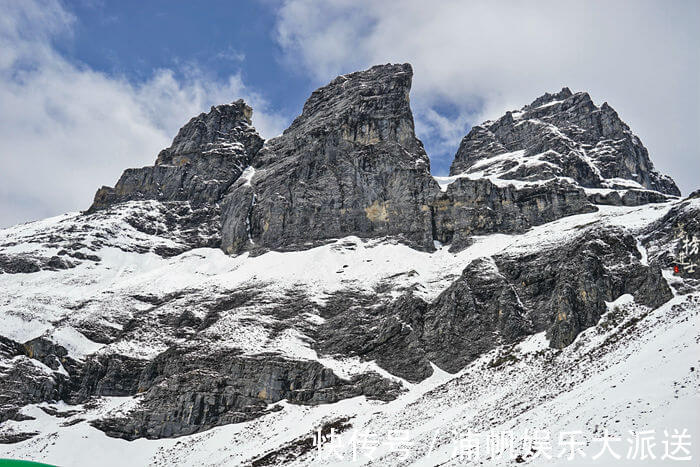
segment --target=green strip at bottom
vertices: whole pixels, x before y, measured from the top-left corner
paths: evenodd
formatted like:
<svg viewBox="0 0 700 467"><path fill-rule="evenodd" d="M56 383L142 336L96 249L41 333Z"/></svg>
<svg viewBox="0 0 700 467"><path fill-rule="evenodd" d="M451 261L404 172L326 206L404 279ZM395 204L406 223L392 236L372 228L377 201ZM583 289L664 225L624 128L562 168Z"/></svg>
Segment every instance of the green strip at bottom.
<svg viewBox="0 0 700 467"><path fill-rule="evenodd" d="M37 462L22 460L4 459L0 459L0 467L30 467L34 466L36 467L40 466L47 467L57 467L50 464L46 464Z"/></svg>

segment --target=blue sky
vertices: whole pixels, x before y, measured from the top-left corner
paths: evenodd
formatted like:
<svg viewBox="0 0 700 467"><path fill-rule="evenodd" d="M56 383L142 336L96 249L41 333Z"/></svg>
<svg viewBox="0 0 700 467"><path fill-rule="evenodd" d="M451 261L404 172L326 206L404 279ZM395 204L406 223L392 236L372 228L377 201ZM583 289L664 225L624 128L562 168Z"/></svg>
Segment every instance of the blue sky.
<svg viewBox="0 0 700 467"><path fill-rule="evenodd" d="M445 174L460 141L471 126L527 104L539 95L569 86L573 91L588 91L598 105L607 100L645 144L657 169L672 176L686 194L697 188L700 169L697 134L700 123L700 4L693 0L623 0L591 1L541 0L537 2L472 0L399 0L388 2L368 0L269 0L188 2L176 0L0 0L0 151L0 227L86 208L99 185L113 185L124 168L152 164L159 150L168 145L181 125L210 106L243 98L254 108L253 124L266 139L280 133L300 111L310 92L341 74L388 62L410 62L415 70L411 99L418 137L424 141L435 174Z"/></svg>
<svg viewBox="0 0 700 467"><path fill-rule="evenodd" d="M253 85L264 96L270 110L288 124L300 112L304 102L313 90L329 81L338 73L356 71L350 63L319 77L288 61L286 51L280 44L276 33L279 3L263 1L238 1L212 0L205 2L168 1L164 0L107 2L91 0L76 0L63 4L76 18L71 35L65 36L55 43L57 50L78 66L86 66L115 77L122 77L136 85L152 78L155 69L171 69L177 79L185 81L193 68L210 80L224 82L230 75L240 75L243 82ZM433 172L447 173L458 142L454 139L446 146L428 133L421 135L427 150L433 157ZM442 116L450 119L459 116L460 109L447 99L439 98L431 106ZM465 120L460 127L460 136L465 135L470 125ZM230 96L230 102L239 96Z"/></svg>
<svg viewBox="0 0 700 467"><path fill-rule="evenodd" d="M211 79L222 80L239 72L244 82L255 84L278 111L286 115L298 113L306 97L315 87L308 76L281 63L284 52L274 39L275 15L272 3L253 1L217 1L195 2L159 0L98 2L88 0L68 2L64 4L77 18L72 35L57 43L57 48L70 59L111 75L123 75L126 79L136 82L151 79L155 69L172 69L180 80L191 65L209 74Z"/></svg>

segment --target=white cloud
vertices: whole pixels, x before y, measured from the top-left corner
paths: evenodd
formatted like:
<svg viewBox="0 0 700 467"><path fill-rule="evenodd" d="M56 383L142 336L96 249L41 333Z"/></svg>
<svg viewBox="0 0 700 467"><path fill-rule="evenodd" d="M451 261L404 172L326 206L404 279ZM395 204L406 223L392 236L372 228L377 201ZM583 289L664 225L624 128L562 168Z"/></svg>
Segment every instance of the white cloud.
<svg viewBox="0 0 700 467"><path fill-rule="evenodd" d="M278 11L277 38L290 63L298 63L321 85L336 75L384 62L411 62L414 67L413 103L419 135L441 150L451 146L450 154L437 155L450 160L456 148L454 133L469 124L502 115L507 110L521 107L546 91L559 91L563 86L588 91L598 104L608 101L646 144L657 167L675 178L684 192L697 188L700 165L697 140L700 107L699 8L696 1L604 1L580 2L555 0L532 2L510 1L469 1L449 0L433 2L414 0L379 2L368 0L287 0ZM457 107L456 117L444 120L438 111L439 104L447 102Z"/></svg>
<svg viewBox="0 0 700 467"><path fill-rule="evenodd" d="M113 185L124 168L152 164L159 150L168 145L178 129L190 118L214 105L243 98L255 109L254 122L259 132L268 137L279 133L286 121L270 111L267 102L243 83L239 75L232 75L225 83L209 77L196 67L189 67L179 81L172 70L157 70L148 81L138 84L129 83L126 79L111 77L65 59L52 47L52 40L61 35L70 35L75 19L54 0L11 2L0 1L3 13L0 17L0 160L0 227L15 223L88 207L97 188L102 185Z"/></svg>

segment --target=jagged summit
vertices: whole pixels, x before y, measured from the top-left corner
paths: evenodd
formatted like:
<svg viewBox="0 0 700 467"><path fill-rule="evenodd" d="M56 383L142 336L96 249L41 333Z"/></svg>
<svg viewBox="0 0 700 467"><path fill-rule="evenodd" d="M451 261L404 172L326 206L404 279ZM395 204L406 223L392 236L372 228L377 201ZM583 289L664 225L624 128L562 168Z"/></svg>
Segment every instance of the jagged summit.
<svg viewBox="0 0 700 467"><path fill-rule="evenodd" d="M546 93L536 99L530 104L524 107L529 108L538 107L542 105L547 104L553 101L561 101L566 99L574 95L568 87L563 87L561 91L557 93Z"/></svg>
<svg viewBox="0 0 700 467"><path fill-rule="evenodd" d="M230 153L229 149L234 148L241 136L241 132L246 130L246 125L252 130L252 108L245 103L242 98L230 104L213 105L208 113L203 113L193 118L179 130L170 147L160 152L156 161L156 165L183 165L189 161L189 157L214 154L223 154Z"/></svg>
<svg viewBox="0 0 700 467"><path fill-rule="evenodd" d="M366 70L338 76L327 85L314 91L304 105L302 113L284 133L293 132L300 127L304 127L306 132L315 127L321 127L331 120L343 125L342 137L353 142L370 143L382 141L394 141L410 147L416 144L413 118L409 103L409 95L413 73L411 64L378 65Z"/></svg>
<svg viewBox="0 0 700 467"><path fill-rule="evenodd" d="M429 160L421 142L415 136L413 118L408 99L412 77L411 65L394 65L388 64L337 77L327 85L313 92L304 106L303 112L281 136L268 141L251 164L256 174L244 182L237 183L224 202L222 247L231 254L250 248L284 249L350 235L367 237L388 235L401 238L423 248L433 248L427 200L438 188L430 173Z"/></svg>
<svg viewBox="0 0 700 467"><path fill-rule="evenodd" d="M546 93L518 111L508 112L500 119L475 126L462 141L450 170L450 175L477 174L505 180L538 181L556 178L567 178L584 187L611 189L646 189L677 196L681 193L670 177L659 174L654 168L647 151L639 139L619 117L615 110L605 102L598 108L586 92L573 93L565 87L559 93Z"/></svg>
<svg viewBox="0 0 700 467"><path fill-rule="evenodd" d="M193 118L181 128L170 146L159 153L154 166L126 170L113 188L103 186L96 194L90 212L119 203L133 200L188 201L195 205L215 204L224 194L232 182L236 180L262 145L263 141L251 124L252 108L241 99L229 104L214 106L209 111Z"/></svg>
<svg viewBox="0 0 700 467"><path fill-rule="evenodd" d="M595 204L635 205L666 200L665 194L679 194L672 180L657 173L640 141L607 103L598 108L587 93L573 93L568 88L541 96L521 109L474 127L463 140L452 164L450 177L431 177L429 158L417 137L409 97L413 71L410 64L386 64L337 77L311 94L301 113L281 135L264 143L251 124L252 109L241 100L214 108L190 120L179 132L170 147L160 152L154 166L126 170L114 188L101 187L89 212L128 201L153 200L169 203L165 208L177 213L177 225L190 232L198 225L207 225L206 245L216 244L230 254L306 248L348 235L370 238L390 236L420 249L433 250L435 242L450 243L453 249L465 248L472 236L495 232L518 232L564 216L596 210ZM202 243L196 239L189 239L188 246Z"/></svg>

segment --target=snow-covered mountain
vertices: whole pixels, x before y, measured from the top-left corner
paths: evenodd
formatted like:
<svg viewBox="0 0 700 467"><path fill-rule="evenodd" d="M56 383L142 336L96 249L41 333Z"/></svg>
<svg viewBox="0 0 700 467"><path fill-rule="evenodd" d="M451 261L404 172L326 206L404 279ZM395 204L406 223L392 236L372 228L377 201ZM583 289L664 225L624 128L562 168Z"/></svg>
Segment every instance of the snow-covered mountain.
<svg viewBox="0 0 700 467"><path fill-rule="evenodd" d="M263 142L251 124L251 109L242 101L215 107L189 121L151 167L126 170L115 186L100 188L90 209L0 231L0 455L64 465L125 465L464 465L474 454L483 465L595 465L603 434L618 438L613 448L623 459L600 457L599 464L640 462L639 435L653 429L655 462L676 465L668 452L697 460L700 281L700 195L683 198L671 179L656 172L641 142L606 103L597 108L585 93L546 94L521 110L473 128L460 145L449 177L431 177L429 160L415 132L408 98L412 76L410 64L380 66L339 77L311 95L301 114L281 136ZM688 455L673 442L690 433Z"/></svg>

